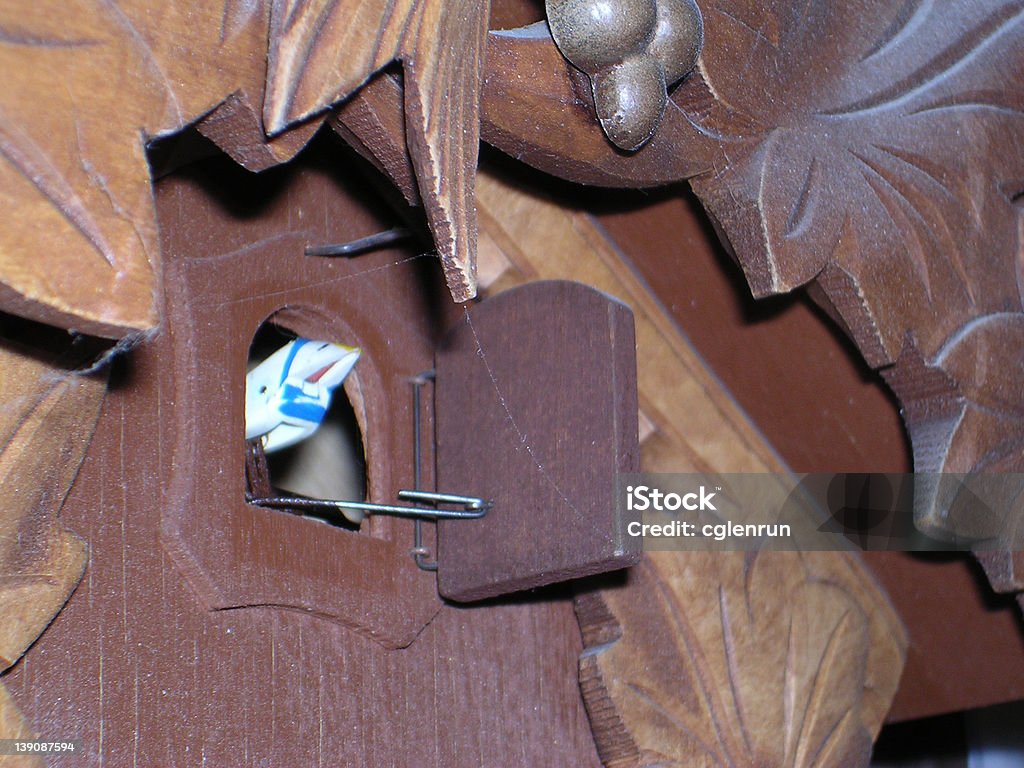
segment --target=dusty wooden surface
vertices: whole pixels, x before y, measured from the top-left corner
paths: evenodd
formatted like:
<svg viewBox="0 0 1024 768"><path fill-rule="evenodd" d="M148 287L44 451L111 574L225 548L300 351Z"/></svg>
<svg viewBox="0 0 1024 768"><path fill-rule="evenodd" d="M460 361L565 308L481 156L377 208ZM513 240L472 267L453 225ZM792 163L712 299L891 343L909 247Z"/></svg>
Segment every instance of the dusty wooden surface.
<svg viewBox="0 0 1024 768"><path fill-rule="evenodd" d="M247 168L260 170L289 159L310 139L327 107L348 96L391 60L403 61L407 96L404 106L411 154L426 211L455 298L462 301L475 293L472 189L478 142L478 91L488 4L474 0L411 0L398 6L358 1L336 4L261 1L197 7L183 2L159 4L139 0L97 11L83 4L13 3L0 11L4 35L0 61L7 83L0 100L5 120L0 137L0 185L8 218L0 233L0 308L53 324L113 337L157 325L160 308L154 303L161 259L145 144L199 120L199 130Z"/></svg>
<svg viewBox="0 0 1024 768"><path fill-rule="evenodd" d="M81 465L105 393L105 377L74 374L68 363L41 350L0 340L0 404L0 494L4 500L0 517L0 673L14 665L58 613L78 583L86 564L86 543L65 528L58 515ZM32 728L0 682L0 738L31 737ZM19 764L14 758L2 764Z"/></svg>
<svg viewBox="0 0 1024 768"><path fill-rule="evenodd" d="M627 567L639 561L642 543L625 532L630 519L640 519L614 504L617 473L640 471L635 338L632 312L623 303L580 283L544 280L501 293L467 311L464 318L438 346L435 387L438 488L481 496L493 502L495 507L479 521L441 521L438 526L438 590L443 597L456 600L476 600Z"/></svg>
<svg viewBox="0 0 1024 768"><path fill-rule="evenodd" d="M910 470L910 457L896 404L842 335L824 321L806 298L798 295L759 302L751 301L738 268L730 262L692 197L666 192L654 196L634 192L612 204L605 195L589 195L586 208L600 212L596 220L636 268L638 279L644 282L701 358L788 465L798 472L902 472ZM883 584L910 633L907 665L889 717L906 720L1024 698L1024 632L1017 607L1009 596L997 596L970 557L959 555L925 556L895 553L868 553L864 558ZM519 174L519 184L530 183L529 175ZM529 186L532 195L544 194L544 190Z"/></svg>
<svg viewBox="0 0 1024 768"><path fill-rule="evenodd" d="M819 758L824 765L866 765L871 743L889 709L903 666L908 641L897 615L861 560L842 553L770 553L753 565L753 555L722 553L648 553L644 562L619 585L585 592L577 600L586 649L581 661L581 683L602 761L611 766L669 764L796 760L798 765ZM756 434L680 333L590 215L565 208L543 194L485 172L479 178L481 284L484 296L505 290L525 279L568 277L595 285L633 304L637 327L642 464L646 471L786 471L768 444ZM812 678L793 673L798 682L787 693L770 683L789 663L792 669L823 669L821 679L831 681L815 692ZM746 611L765 611L752 630L736 618L738 640L722 643L732 630L729 619ZM795 709L786 738L774 724L788 695ZM788 660L781 639L789 628L798 638ZM843 695L825 705L822 690L840 687ZM815 603L814 618L786 620ZM742 580L748 569L758 571L756 590ZM834 633L841 635L842 654L829 647ZM717 601L726 597L740 608L729 611ZM783 607L792 601L801 606L789 614ZM732 651L744 658L733 666Z"/></svg>
<svg viewBox="0 0 1024 768"><path fill-rule="evenodd" d="M902 669L906 639L888 602L855 559L839 553L688 553L656 552L629 573L622 585L582 595L576 601L585 647L580 663L581 686L602 760L610 768L626 766L804 765L867 766L873 741L885 718Z"/></svg>
<svg viewBox="0 0 1024 768"><path fill-rule="evenodd" d="M4 687L0 685L0 738L21 739L29 740L38 738L39 734L26 720L17 705ZM45 768L46 764L40 757L32 755L14 755L10 756L0 756L0 765L4 768Z"/></svg>
<svg viewBox="0 0 1024 768"><path fill-rule="evenodd" d="M1019 468L1022 390L1020 335L1022 308L1016 275L1020 182L1024 159L1019 140L1024 89L1018 65L1024 24L1020 3L997 1L955 7L867 2L820 8L812 17L793 4L765 4L738 0L703 1L705 45L697 71L676 90L660 136L630 160L687 177L742 265L754 295L765 296L812 283L816 297L851 335L870 366L882 369L902 402L919 472L1012 471ZM528 35L490 35L499 65L489 76L484 101L485 134L505 150L563 176L587 182L621 183L629 174L620 155L591 141L597 125L587 128L569 73L551 58L550 43ZM917 511L919 526L936 533L1000 537L999 521L970 509L946 516L946 505L922 494ZM534 76L524 84L513 78L519 63ZM667 179L641 173L637 187ZM581 163L567 134L579 137Z"/></svg>
<svg viewBox="0 0 1024 768"><path fill-rule="evenodd" d="M91 763L114 765L358 765L599 765L575 679L580 640L570 600L552 593L465 610L438 604L434 575L418 571L408 554L413 539L409 521L375 521L357 533L245 505L241 398L247 337L220 338L209 325L256 324L283 303L293 304L286 321L353 332L365 354L358 364L371 498L383 501L413 481L409 377L431 366L434 346L453 308L435 259L414 248L381 251L353 259L306 261L304 244L347 240L393 224L393 214L372 203L327 134L328 148L303 162L304 173L276 171L254 178L222 159L163 182L157 194L168 267L166 300L177 302L162 333L136 350L117 373L64 519L91 547L87 575L57 620L3 680L30 722L45 738L77 733ZM196 562L212 551L207 581L181 558L185 547ZM197 387L225 389L211 401L193 397ZM383 629L375 640L359 608L372 607L369 620ZM418 634L402 634L410 619L422 625ZM182 535L182 509L196 511Z"/></svg>

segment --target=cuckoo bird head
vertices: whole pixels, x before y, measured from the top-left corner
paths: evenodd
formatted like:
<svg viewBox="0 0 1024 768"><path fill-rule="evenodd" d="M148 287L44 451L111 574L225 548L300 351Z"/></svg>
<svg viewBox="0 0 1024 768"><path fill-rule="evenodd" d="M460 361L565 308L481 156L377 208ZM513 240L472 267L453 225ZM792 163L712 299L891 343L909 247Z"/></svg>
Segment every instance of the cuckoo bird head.
<svg viewBox="0 0 1024 768"><path fill-rule="evenodd" d="M246 375L246 440L262 437L264 450L268 453L294 444L312 435L323 421L334 390L345 380L360 356L360 349L327 342L297 338L279 349Z"/></svg>

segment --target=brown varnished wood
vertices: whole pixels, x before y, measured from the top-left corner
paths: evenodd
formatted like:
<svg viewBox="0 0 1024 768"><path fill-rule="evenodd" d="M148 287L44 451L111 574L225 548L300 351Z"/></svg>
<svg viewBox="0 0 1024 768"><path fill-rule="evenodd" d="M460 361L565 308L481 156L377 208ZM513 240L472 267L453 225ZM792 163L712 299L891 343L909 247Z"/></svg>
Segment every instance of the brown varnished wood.
<svg viewBox="0 0 1024 768"><path fill-rule="evenodd" d="M772 448L764 444L728 395L719 392L715 375L708 371L649 292L652 285L671 285L675 291L687 285L684 273L671 269L677 255L673 234L681 223L688 244L704 246L701 255L713 260L712 251L692 213L679 201L674 208L652 210L652 215L642 219L624 214L622 220L638 220L633 239L619 232L628 244L639 243L633 255L643 270L649 266L666 269L665 277L639 281L617 248L588 215L571 210L580 188L562 189L562 195L550 195L550 185L523 172L520 166L498 163L493 153L478 180L477 205L481 223L480 282L486 296L533 279L572 279L628 301L637 318L641 436L644 467L652 471L678 471L681 463L707 472L724 463L745 471L780 471L783 466ZM397 79L386 74L371 81L332 115L329 123L407 195L415 195L411 166L402 151L406 135L400 118L403 89ZM885 432L902 451L902 436L896 418L886 422L864 421L862 440ZM778 357L771 362L782 370L782 346L774 334L766 333L743 355L758 355L765 349ZM714 311L735 313L733 293L725 293ZM778 405L765 397L757 417L780 414ZM870 404L876 411L888 402L875 386L864 384L865 395L876 397L881 405ZM856 443L861 421L850 418L842 426ZM714 363L725 366L733 355L729 347ZM825 371L836 363L836 352L828 350ZM649 260L642 257L651 243L657 246ZM601 225L614 226L616 218L607 216ZM664 236L639 244L641 237L651 238L655 232ZM719 273L713 272L704 279L717 280ZM793 440L793 445L807 445L806 441ZM823 328L820 336L832 339Z"/></svg>
<svg viewBox="0 0 1024 768"><path fill-rule="evenodd" d="M262 171L291 159L301 150L324 122L324 115L313 117L293 129L269 138L265 133L259 108L253 105L252 98L247 94L233 93L211 112L200 119L196 124L196 130L218 146L240 165L253 172Z"/></svg>
<svg viewBox="0 0 1024 768"><path fill-rule="evenodd" d="M520 274L530 252L531 234L541 240L531 222L543 214L573 217L571 231L586 227L579 210L594 214L595 222L614 245L603 261L611 264L616 250L624 256L624 275L634 268L637 290L628 296L635 312L643 290L663 309L669 325L682 330L684 337L772 444L784 462L797 472L905 472L912 467L909 448L893 397L883 389L881 377L851 355L851 349L802 291L785 298L752 301L741 271L723 250L696 197L678 185L655 191L610 191L563 184L523 168L493 152L484 156L484 179L478 184L480 210L497 212L482 224L482 258L490 262L495 240ZM539 11L526 2L495 2L492 12L508 22L491 25L504 28L531 21ZM507 214L512 208L506 197L491 190L518 189L535 202L513 221ZM483 131L488 131L488 89L502 81L503 68L491 54L484 94ZM585 237L564 240L564 268L587 263L579 255ZM640 351L640 387L654 360L665 361L669 351L659 347ZM682 375L673 370L671 378L650 383L647 398L655 397ZM696 447L706 448L722 430L710 428L702 432ZM648 168L652 147L635 154L632 164ZM600 274L591 268L572 278L594 285ZM545 46L534 40L527 45L558 54L549 38ZM495 42L493 32L488 44L508 55L507 45ZM570 276L569 272L541 271L539 277ZM602 278L603 289L617 294L616 284ZM666 167L679 160L665 155L657 160ZM509 232L503 239L490 234L496 228ZM575 113L567 110L558 119L569 122ZM514 120L510 104L500 117ZM533 110L533 120L546 120L541 110ZM550 162L573 161L551 154ZM619 183L630 187L642 182L635 179ZM541 265L554 269L549 258ZM575 124L564 133L578 132ZM708 404L693 410L707 412ZM694 434L689 420L686 434ZM607 142L602 151L613 152Z"/></svg>
<svg viewBox="0 0 1024 768"><path fill-rule="evenodd" d="M492 0L490 13L489 26L490 30L504 30L527 26L545 18L545 3L541 0Z"/></svg>
<svg viewBox="0 0 1024 768"><path fill-rule="evenodd" d="M737 265L725 254L695 197L684 190L666 190L658 194L621 193L615 203L596 194L587 200L598 222L688 341L776 451L782 462L796 472L906 472L911 470L911 454L896 402L879 375L865 365L847 339L802 292L774 299L753 300Z"/></svg>
<svg viewBox="0 0 1024 768"><path fill-rule="evenodd" d="M211 609L267 604L320 613L392 647L408 645L438 609L433 578L417 569L409 556L410 524L384 519L370 520L365 534L358 535L245 503L245 443L237 443L244 415L244 388L236 385L245 370L250 343L260 323L269 318L308 338L332 340L365 350L355 371L346 383L364 438L370 499L390 503L401 487L410 487L412 469L409 377L431 366L431 305L421 289L416 255L385 250L356 259L306 258L304 246L349 240L385 227L381 218L326 201L296 206L284 185L257 188L250 200L263 210L250 230L235 227L233 212L223 207L202 208L209 199L199 184L169 182L161 202L167 212L165 249L166 327L157 354L168 360L166 385L178 402L191 405L165 418L172 470L163 478L170 496L162 511L161 534L165 548ZM385 268L404 258L412 258L405 270ZM221 240L213 249L198 232ZM334 191L326 180L317 188L324 193ZM260 194L275 195L260 206Z"/></svg>
<svg viewBox="0 0 1024 768"><path fill-rule="evenodd" d="M1010 595L996 595L979 567L963 555L918 555L890 552L869 554L865 557L889 594L909 630L910 641L905 672L890 713L890 720L904 721L1024 699L1024 632L1017 603Z"/></svg>
<svg viewBox="0 0 1024 768"><path fill-rule="evenodd" d="M1019 55L1022 20L1018 4L998 1L954 8L866 2L826 8L808 18L796 5L712 0L701 3L707 32L699 70L672 95L686 125L665 127L674 145L662 160L667 168L675 154L701 170L685 172L742 266L755 296L766 296L815 281L817 297L848 331L871 367L882 368L903 403L919 472L1013 471L1019 465L1020 404L1024 399L1019 376L1021 304L1016 275L1020 181L1024 160L1018 140L1023 89L1018 66L1007 76L1007 63ZM578 115L555 106L572 79L551 69L537 72L530 88L537 94L519 117L503 118L519 136L497 142L514 155L532 150L535 124L554 125L555 115ZM937 534L999 535L993 523L953 516L933 497L919 498L918 525ZM538 164L574 179L578 171L552 147ZM517 41L526 68L536 59L535 44ZM586 142L587 130L574 118L565 123ZM601 161L613 170L620 158L608 152ZM640 151L636 165L659 160ZM577 180L594 181L588 169Z"/></svg>
<svg viewBox="0 0 1024 768"><path fill-rule="evenodd" d="M549 185L522 172L522 167L498 169L489 164L478 176L478 208L481 222L480 259L482 290L487 297L528 281L569 279L590 285L627 303L635 316L641 459L642 470L655 472L690 471L713 472L725 467L744 472L786 472L784 463L740 409L654 295L598 221L586 211L573 210L567 200L550 195ZM642 230L668 232L658 217L651 217L642 224Z"/></svg>
<svg viewBox="0 0 1024 768"><path fill-rule="evenodd" d="M218 106L231 93L235 102L262 104L269 8L265 2L195 6L186 2L154 4L139 0L98 9L82 4L13 3L5 6L3 22L6 37L0 55L0 66L6 74L2 101L5 128L0 139L0 172L7 218L0 234L0 300L5 309L66 327L114 337L158 323L154 297L160 259L145 142L177 130ZM290 150L276 155L278 161L290 156L305 141L293 142ZM246 132L261 130L250 112ZM237 117L235 127L247 122Z"/></svg>
<svg viewBox="0 0 1024 768"><path fill-rule="evenodd" d="M91 546L87 576L53 626L4 679L15 700L43 736L80 735L90 763L156 765L536 765L599 765L576 682L575 663L581 648L571 602L554 594L463 610L437 604L434 575L418 572L409 556L410 522L372 522L366 532L350 533L279 512L269 528L234 498L219 506L217 493L242 493L245 445L234 397L242 392L246 338L201 341L240 316L256 323L279 303L297 300L357 332L365 355L358 365L371 498L390 500L395 489L412 482L409 374L427 368L450 305L436 261L409 250L390 250L349 260L307 265L300 251L305 242L345 239L388 225L393 214L372 205L343 156L326 148L287 172L273 171L254 180L221 160L161 182L158 201L169 268L167 300L176 302L166 327L121 364L64 518ZM290 606L245 603L218 611L209 589L182 565L168 520L178 516L193 473L216 498L194 495L194 548L209 547L224 557L217 565L230 570L248 550L253 557L238 577L242 589L274 589ZM434 616L402 649L346 624L345 611L362 598L346 591L378 594L380 612ZM215 396L218 412L188 396L207 379L232 392ZM298 330L313 329L318 319L295 310L286 320ZM219 455L193 442L198 437L218 441ZM377 557L373 544L394 547L396 558ZM253 288L247 297L232 302L243 284ZM217 527L224 515L233 515L230 530Z"/></svg>
<svg viewBox="0 0 1024 768"><path fill-rule="evenodd" d="M858 561L840 553L710 553L650 552L620 585L580 595L576 601L585 647L580 663L581 685L603 763L609 767L672 765L779 765L866 766L902 670L907 637L883 594L863 573Z"/></svg>
<svg viewBox="0 0 1024 768"><path fill-rule="evenodd" d="M483 519L468 521L441 521L438 526L438 591L448 599L471 601L627 567L640 560L640 540L625 533L629 519L639 519L614 504L617 473L640 471L640 455L637 436L636 346L632 313L624 303L577 282L540 281L501 293L469 310L439 346L436 359L437 462L439 488L481 496L495 504Z"/></svg>
<svg viewBox="0 0 1024 768"><path fill-rule="evenodd" d="M416 177L407 145L407 133L404 118L404 92L401 79L389 72L383 72L372 79L352 97L333 111L327 122L347 143L375 166L401 193L409 204L415 206L421 203Z"/></svg>
<svg viewBox="0 0 1024 768"><path fill-rule="evenodd" d="M294 629L294 625L290 625L289 628L290 629ZM277 647L272 643L271 643L271 647ZM223 682L225 681L220 681ZM465 692L464 690L463 692ZM130 670L129 671L130 673Z"/></svg>
<svg viewBox="0 0 1024 768"><path fill-rule="evenodd" d="M42 633L73 592L86 566L87 550L85 543L65 527L58 516L84 457L105 394L105 377L81 375L70 368L70 361L45 351L4 340L0 341L0 403L0 498L4 499L0 511L0 673L12 666ZM33 738L32 728L0 682L0 738ZM23 765L38 765L26 758Z"/></svg>
<svg viewBox="0 0 1024 768"><path fill-rule="evenodd" d="M840 714L861 711L863 728L847 734L862 762L864 739L876 733L891 703L906 653L907 639L899 619L861 559L838 553L819 554L771 553L757 580L765 582L748 594L736 577L750 565L744 553L719 552L711 556L683 553L656 553L623 581L583 596L576 602L587 648L581 660L581 687L605 765L638 765L659 750L664 760L685 762L702 759L691 743L653 711L659 707L683 719L703 688L680 669L690 662L675 657L689 658L704 678L717 681L708 696L719 702L728 699L729 672L716 663L722 642L708 637L729 628L706 598L718 589L734 600L748 599L752 611L785 597L799 603L803 591L820 590L822 582L841 586L826 601L838 605L849 599L871 617L866 635L850 642L857 652L824 660L825 672L857 692ZM684 210L625 210L608 222L636 221L635 237L614 241L593 215L568 208L528 174L485 169L478 177L481 285L485 298L529 279L574 278L620 296L634 308L637 331L641 434L641 468L647 471L787 471L782 461L716 379L665 308L686 305L680 296L662 305L619 247L637 248L636 258L657 257L663 247L672 252L680 239L712 256L712 246L693 216ZM746 724L761 736L752 753L766 759L781 744L768 724L781 712L777 688L752 695L748 688L741 703ZM776 655L784 644L772 636L787 624L777 609L754 634L740 631L745 669L780 669ZM696 259L687 274L705 300L738 301L730 285L712 287L708 276L724 280L718 264L702 265ZM807 633L790 663L814 667L821 659L813 645L831 630L827 622ZM821 720L824 711L806 686L794 698ZM752 759L735 741L715 754L727 763L725 751L739 764ZM811 449L823 451L829 436L821 432L808 434ZM829 756L825 764L849 765L852 758L843 753ZM697 627L700 643L678 628L685 621ZM817 318L807 317L813 331L823 330ZM728 730L730 717L720 710L721 726ZM633 638L613 650L610 644L626 636ZM859 666L864 652L870 657L870 669ZM618 607L618 621L608 611L609 601ZM733 365L748 358L732 351ZM709 744L717 737L697 728ZM892 429L900 440L899 424L892 417ZM689 647L675 655L665 649ZM843 374L832 367L818 371ZM743 366L746 381L752 368Z"/></svg>
<svg viewBox="0 0 1024 768"><path fill-rule="evenodd" d="M369 77L394 59L402 62L405 90L404 111L409 150L424 207L453 296L460 302L476 293L475 259L476 229L472 196L478 145L478 101L489 3L476 0L404 0L398 3L357 0L337 3L274 0L271 19L267 96L264 106L264 121L272 134L354 93Z"/></svg>
<svg viewBox="0 0 1024 768"><path fill-rule="evenodd" d="M199 9L185 2L159 4L138 0L94 12L84 5L14 3L0 20L5 30L0 66L9 75L1 98L5 127L0 135L0 172L8 221L0 234L0 308L46 322L111 337L154 327L160 320L153 300L161 264L145 144L197 121L199 130L247 168L259 171L290 159L312 137L328 107L350 95L392 59L403 59L408 90L403 110L410 134L409 147L427 214L456 299L463 300L475 294L475 227L472 194L477 148L477 103L488 4L467 0L424 0L386 9L384 3L352 2L335 7L333 17L321 19L322 3L234 2Z"/></svg>
<svg viewBox="0 0 1024 768"><path fill-rule="evenodd" d="M694 347L788 465L801 472L908 472L911 461L896 407L873 373L869 372L840 333L833 332L803 296L760 302L751 300L737 268L730 263L691 197L665 194L654 199L630 193L613 205L606 195L593 201L600 222ZM910 640L905 670L889 718L902 721L1024 698L1023 630L1011 599L994 596L978 568L962 555L931 557L893 552L865 554L865 562L879 578L908 630Z"/></svg>
<svg viewBox="0 0 1024 768"><path fill-rule="evenodd" d="M596 285L629 301L637 318L641 410L643 467L660 471L727 466L728 461L749 471L776 471L785 464L801 472L904 472L910 469L910 454L894 400L845 339L803 295L753 302L738 269L722 250L693 196L670 190L659 194L594 192L561 185L492 156L477 186L481 218L481 278L484 295L528 279L566 277ZM907 667L889 717L904 720L1019 699L1024 695L1021 628L1012 605L989 594L976 568L963 556L928 558L902 553L868 553L864 560L883 583L908 631ZM744 430L738 414L747 413L753 422ZM718 382L700 377L705 363ZM757 455L760 428L767 452ZM530 258L539 253L565 254L559 258Z"/></svg>

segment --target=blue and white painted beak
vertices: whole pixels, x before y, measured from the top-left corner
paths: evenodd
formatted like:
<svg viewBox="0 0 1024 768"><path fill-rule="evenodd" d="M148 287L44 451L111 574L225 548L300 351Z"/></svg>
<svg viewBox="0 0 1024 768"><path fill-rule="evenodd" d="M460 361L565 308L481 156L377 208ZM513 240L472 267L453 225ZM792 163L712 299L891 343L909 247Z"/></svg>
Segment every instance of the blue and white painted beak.
<svg viewBox="0 0 1024 768"><path fill-rule="evenodd" d="M360 357L360 349L327 342L297 338L275 352L246 375L246 440L262 436L264 450L269 453L292 445L311 436L322 423L334 391L346 378Z"/></svg>

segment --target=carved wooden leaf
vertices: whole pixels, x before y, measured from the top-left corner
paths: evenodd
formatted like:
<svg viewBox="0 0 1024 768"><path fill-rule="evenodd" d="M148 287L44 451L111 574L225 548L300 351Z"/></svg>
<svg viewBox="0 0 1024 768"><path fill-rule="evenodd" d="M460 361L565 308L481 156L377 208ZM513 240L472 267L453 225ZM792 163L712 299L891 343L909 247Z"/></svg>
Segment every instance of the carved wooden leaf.
<svg viewBox="0 0 1024 768"><path fill-rule="evenodd" d="M606 766L867 766L872 742L895 691L907 644L901 627L862 567L850 569L843 556L830 552L828 557L773 553L652 553L631 572L625 586L583 595L576 600L585 646L580 666L581 686L602 760Z"/></svg>
<svg viewBox="0 0 1024 768"><path fill-rule="evenodd" d="M5 372L0 382L0 498L4 498L0 513L0 671L13 664L59 610L78 581L85 562L85 548L82 542L58 523L57 516L79 468L94 428L106 386L102 378L77 375L7 345L0 349L0 368Z"/></svg>
<svg viewBox="0 0 1024 768"><path fill-rule="evenodd" d="M905 2L807 3L713 0L704 4L708 35L700 69L719 109L690 116L698 130L708 129L725 105L749 118L742 129L735 118L713 124L719 143L714 172L693 179L696 187L740 251L753 289L759 294L786 291L815 277L830 263L853 280L864 297L888 294L898 283L902 302L879 302L865 309L873 316L879 343L871 351L874 365L895 362L909 327L926 356L936 355L974 317L1021 310L1014 260L993 261L990 251L1016 252L1017 218L1011 197L1024 189L1024 146L1016 138L1024 127L1024 2L943 4L914 0Z"/></svg>
<svg viewBox="0 0 1024 768"><path fill-rule="evenodd" d="M87 561L85 544L60 524L57 515L78 471L96 422L106 386L101 378L76 375L9 346L0 346L0 446L0 496L4 501L0 508L0 673L14 663L53 619L77 585ZM0 687L0 738L22 733L25 726L6 692Z"/></svg>
<svg viewBox="0 0 1024 768"><path fill-rule="evenodd" d="M4 73L4 87L0 92L0 194L5 224L0 233L0 308L66 327L112 336L157 324L153 297L158 266L156 227L144 142L180 128L213 109L231 94L237 102L262 104L269 11L267 3L230 0L222 4L136 0L115 4L84 0L5 4L0 10L0 68ZM250 116L260 132L258 107Z"/></svg>
<svg viewBox="0 0 1024 768"><path fill-rule="evenodd" d="M264 119L269 130L274 133L351 95L382 67L396 59L403 63L407 141L424 206L452 294L460 301L476 295L476 227L473 184L478 148L479 89L489 2L477 0L341 0L274 0L271 19L271 42Z"/></svg>
<svg viewBox="0 0 1024 768"><path fill-rule="evenodd" d="M881 371L900 398L919 472L1024 471L1024 316L1020 297L1024 217L1024 4L1019 0L989 0L950 4L925 0L830 2L823 0L699 0L705 24L705 44L698 68L674 91L661 128L647 147L625 158L593 140L598 127L584 108L570 72L552 56L550 40L535 27L490 36L497 67L489 74L483 102L485 136L509 153L554 174L585 183L643 186L687 176L745 270L755 296L784 292L804 284L855 340L868 363ZM932 533L1006 538L996 518L949 508L927 488L919 489L916 514L919 526ZM530 74L525 85L517 76L521 69Z"/></svg>
<svg viewBox="0 0 1024 768"><path fill-rule="evenodd" d="M1019 258L1024 160L1024 4L1019 0L989 0L973 3L867 0L855 3L710 0L702 3L707 35L698 77L684 83L674 97L694 129L679 149L705 159L713 170L691 181L735 251L757 296L785 291L816 279L823 301L848 330L872 367L894 366L885 374L902 401L915 452L915 469L926 472L1024 469L1024 339ZM971 535L995 531L995 521L957 519L922 493L917 518L924 529Z"/></svg>

